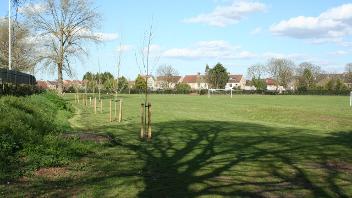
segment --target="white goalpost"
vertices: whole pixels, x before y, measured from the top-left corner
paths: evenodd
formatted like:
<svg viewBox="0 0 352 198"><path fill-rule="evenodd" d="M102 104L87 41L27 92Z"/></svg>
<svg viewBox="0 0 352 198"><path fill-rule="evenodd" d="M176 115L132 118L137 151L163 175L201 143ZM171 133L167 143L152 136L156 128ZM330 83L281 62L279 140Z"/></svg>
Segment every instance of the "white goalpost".
<svg viewBox="0 0 352 198"><path fill-rule="evenodd" d="M210 98L213 93L213 96L216 92L218 94L222 92L228 93L229 91L231 99L233 96L233 90L231 89L208 89L208 98Z"/></svg>
<svg viewBox="0 0 352 198"><path fill-rule="evenodd" d="M352 107L352 90L350 93L350 107Z"/></svg>

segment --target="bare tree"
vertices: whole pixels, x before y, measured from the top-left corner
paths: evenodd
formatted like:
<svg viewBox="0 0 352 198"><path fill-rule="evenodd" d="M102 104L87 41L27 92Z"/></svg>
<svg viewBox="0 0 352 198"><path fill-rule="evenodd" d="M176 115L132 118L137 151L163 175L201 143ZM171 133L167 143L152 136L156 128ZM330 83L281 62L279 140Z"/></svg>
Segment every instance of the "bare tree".
<svg viewBox="0 0 352 198"><path fill-rule="evenodd" d="M255 64L251 66L250 66L247 71L247 76L251 78L252 85L258 90L264 90L266 89L266 85L265 80L262 79L265 74L267 73L266 70L265 66L261 64Z"/></svg>
<svg viewBox="0 0 352 198"><path fill-rule="evenodd" d="M145 32L143 43L138 55L139 55L139 60L138 62L137 52L135 55L137 64L139 67L141 75L142 74L144 74L145 85L144 96L145 94L144 101L144 112L142 118L142 124L144 129L142 130L141 131L141 137L146 137L151 138L151 127L150 112L148 112L150 107L148 88L148 79L151 78L150 58L150 54L152 45L153 35L153 25L150 25L149 30ZM157 57L154 62L155 65L157 61ZM147 131L147 127L148 129L148 133L146 133ZM148 119L148 125L147 122L147 117Z"/></svg>
<svg viewBox="0 0 352 198"><path fill-rule="evenodd" d="M151 76L151 68L150 61L151 57L150 56L153 38L154 37L153 32L153 25L150 25L149 29L145 32L142 46L138 52L138 55L137 53L135 54L136 58L137 65L139 66L140 73L144 75L145 77L145 82L147 86L145 88L145 96L144 100L145 104L148 104L148 80ZM154 58L156 59L152 62L154 66L157 62L159 58Z"/></svg>
<svg viewBox="0 0 352 198"><path fill-rule="evenodd" d="M322 72L321 67L317 65L313 64L309 62L304 62L300 64L299 64L297 68L296 67L296 72L298 76L302 76L304 73L304 71L308 69L312 74L314 78L315 78L321 74Z"/></svg>
<svg viewBox="0 0 352 198"><path fill-rule="evenodd" d="M280 85L286 88L287 88L289 83L292 78L294 73L294 69L295 65L293 61L287 59L281 58L273 58L271 59L270 59L267 66L268 68L269 73L276 82L277 89L279 85Z"/></svg>
<svg viewBox="0 0 352 198"><path fill-rule="evenodd" d="M23 71L28 72L32 71L36 63L35 46L34 44L30 42L30 34L28 29L23 25L19 23L14 22L15 25L12 26L12 37L17 39L12 41L11 54L12 69L19 71ZM7 68L9 60L9 51L8 28L8 24L5 20L1 20L0 23L0 68Z"/></svg>
<svg viewBox="0 0 352 198"><path fill-rule="evenodd" d="M251 66L250 66L247 71L247 74L249 78L254 79L258 79L258 80L262 78L266 73L266 69L264 65L260 64L255 64Z"/></svg>
<svg viewBox="0 0 352 198"><path fill-rule="evenodd" d="M178 80L177 75L179 75L178 71L170 65L161 65L163 66L159 66L157 70L157 74L159 78L161 81L161 87L164 88L168 89L172 88L172 86L176 84Z"/></svg>
<svg viewBox="0 0 352 198"><path fill-rule="evenodd" d="M43 41L45 40L42 44L42 53L39 55L44 64L57 69L58 77L58 92L62 94L63 82L63 71L65 71L70 77L72 73L71 61L72 61L78 58L83 54L88 54L83 46L84 42L89 41L98 41L99 37L93 33L94 29L98 26L99 16L95 9L90 7L91 3L89 0L48 0L43 2L43 9L29 9L24 13L28 18L31 25Z"/></svg>
<svg viewBox="0 0 352 198"><path fill-rule="evenodd" d="M117 61L116 65L117 71L116 86L116 91L115 89L116 94L115 96L117 100L117 95L119 91L120 93L121 89L119 87L119 82L120 74L121 64L122 54L123 52L121 38L120 40L119 47L117 57Z"/></svg>

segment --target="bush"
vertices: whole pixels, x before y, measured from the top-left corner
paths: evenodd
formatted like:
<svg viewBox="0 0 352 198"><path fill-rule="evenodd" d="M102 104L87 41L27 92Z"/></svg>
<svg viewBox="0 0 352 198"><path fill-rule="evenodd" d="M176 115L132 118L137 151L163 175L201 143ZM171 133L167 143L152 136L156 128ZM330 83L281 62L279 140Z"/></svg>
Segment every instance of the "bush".
<svg viewBox="0 0 352 198"><path fill-rule="evenodd" d="M177 93L186 94L192 93L191 92L191 88L188 84L182 83L178 83L180 84L177 84L175 88L176 88Z"/></svg>
<svg viewBox="0 0 352 198"><path fill-rule="evenodd" d="M4 179L10 179L20 175L23 170L29 167L36 168L40 166L55 166L64 164L72 158L73 151L71 150L75 144L74 142L61 140L58 136L62 131L65 123L58 119L58 115L65 115L66 119L72 115L72 107L66 103L63 99L53 93L47 92L42 94L25 97L20 97L8 96L0 98L0 113L1 117L0 122L0 181L4 181Z"/></svg>
<svg viewBox="0 0 352 198"><path fill-rule="evenodd" d="M1 88L0 89L0 96L3 95L23 96L31 95L36 93L40 93L42 90L41 91L38 87L30 85L20 85L8 83L4 84L0 84Z"/></svg>

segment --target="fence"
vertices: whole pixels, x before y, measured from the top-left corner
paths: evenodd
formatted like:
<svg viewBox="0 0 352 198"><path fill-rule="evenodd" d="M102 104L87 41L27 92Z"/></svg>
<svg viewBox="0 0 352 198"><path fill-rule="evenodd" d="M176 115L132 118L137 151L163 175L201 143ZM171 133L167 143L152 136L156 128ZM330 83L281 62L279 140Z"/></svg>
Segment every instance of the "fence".
<svg viewBox="0 0 352 198"><path fill-rule="evenodd" d="M6 83L16 84L35 85L36 83L36 78L32 75L27 74L20 72L17 71L0 68L0 84L8 84Z"/></svg>

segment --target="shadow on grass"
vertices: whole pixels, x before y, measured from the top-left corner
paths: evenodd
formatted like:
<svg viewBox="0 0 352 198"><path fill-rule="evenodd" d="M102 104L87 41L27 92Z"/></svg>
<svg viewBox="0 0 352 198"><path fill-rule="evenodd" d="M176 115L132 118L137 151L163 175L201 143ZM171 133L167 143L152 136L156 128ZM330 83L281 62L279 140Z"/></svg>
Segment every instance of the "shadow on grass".
<svg viewBox="0 0 352 198"><path fill-rule="evenodd" d="M197 197L201 196L252 197L345 197L352 196L351 188L352 160L351 144L352 132L337 132L327 136L321 135L317 132L294 128L274 128L263 125L243 122L193 121L184 120L153 124L154 134L153 141L145 142L138 140L138 128L127 126L120 131L112 126L105 127L95 130L108 133L113 140L110 145L105 147L107 151L103 154L89 156L91 167L86 174L77 179L68 179L64 181L54 181L29 185L28 188L33 192L47 192L51 196L71 196L80 192L76 189L88 189L94 185L93 196L100 197L116 196L126 197L130 196L147 197ZM139 190L138 194L130 194L126 192Z"/></svg>

